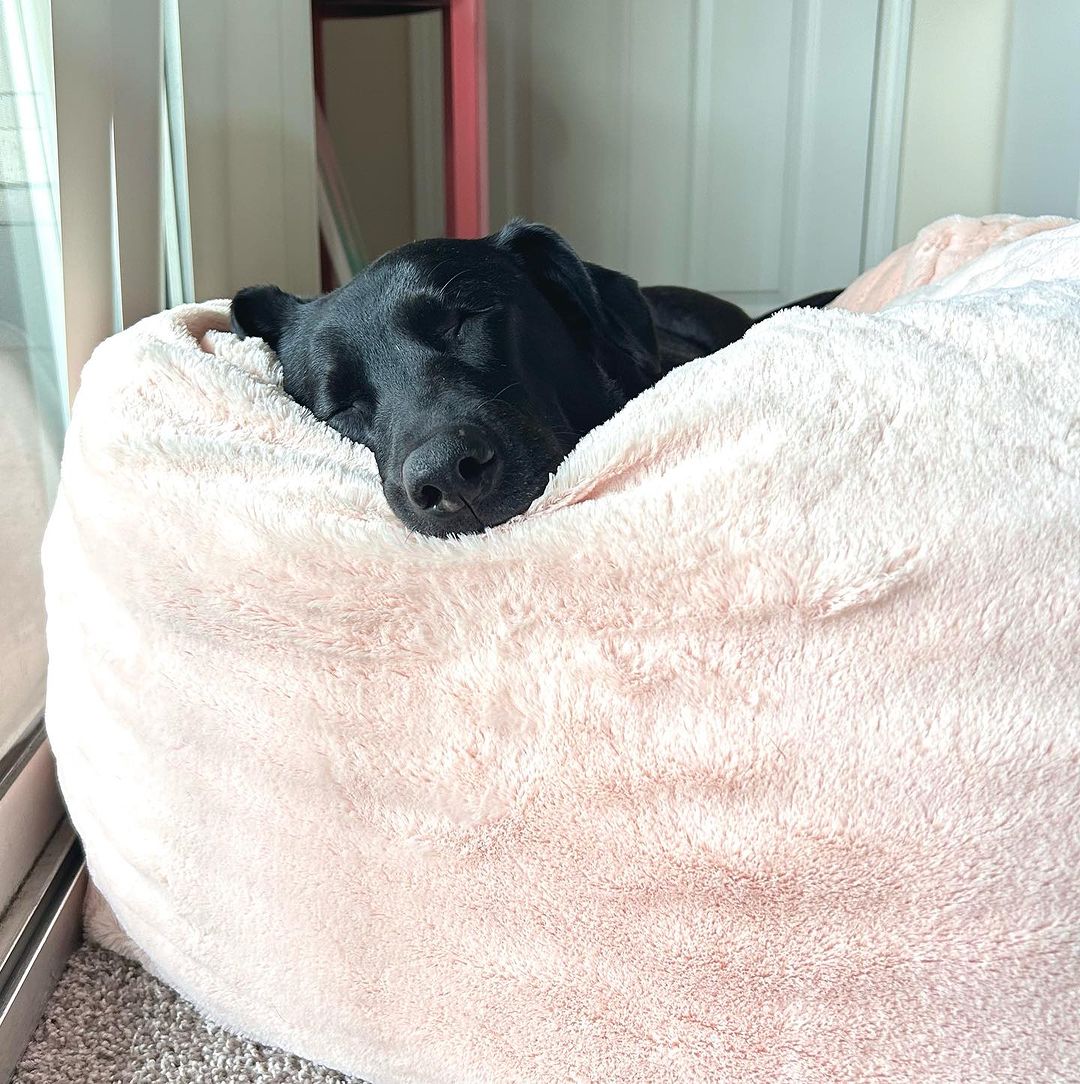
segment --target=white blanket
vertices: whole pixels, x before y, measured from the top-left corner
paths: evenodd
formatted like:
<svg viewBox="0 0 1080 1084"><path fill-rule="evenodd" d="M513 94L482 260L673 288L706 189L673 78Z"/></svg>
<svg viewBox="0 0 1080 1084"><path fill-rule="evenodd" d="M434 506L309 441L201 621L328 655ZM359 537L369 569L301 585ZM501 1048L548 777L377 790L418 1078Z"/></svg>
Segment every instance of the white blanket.
<svg viewBox="0 0 1080 1084"><path fill-rule="evenodd" d="M216 1021L382 1084L603 1082L1045 1081L1080 1078L1080 277L1080 225L1003 246L875 315L798 310L776 316L718 355L678 369L581 442L528 514L483 535L443 542L408 534L384 504L371 458L284 396L271 351L223 332L222 304L182 308L142 322L97 350L79 393L45 551L51 661L47 718L64 788L95 882L139 956Z"/></svg>

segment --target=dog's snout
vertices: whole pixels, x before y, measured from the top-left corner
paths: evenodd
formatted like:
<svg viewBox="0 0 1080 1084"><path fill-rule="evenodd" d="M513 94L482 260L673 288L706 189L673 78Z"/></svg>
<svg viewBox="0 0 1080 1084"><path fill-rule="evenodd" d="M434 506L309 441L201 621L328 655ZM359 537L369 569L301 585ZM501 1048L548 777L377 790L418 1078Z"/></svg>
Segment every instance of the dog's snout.
<svg viewBox="0 0 1080 1084"><path fill-rule="evenodd" d="M493 488L499 468L499 462L492 441L483 430L475 426L459 426L440 431L411 452L404 461L402 470L404 486L409 499L417 510L428 516L441 517L457 513L486 495Z"/></svg>

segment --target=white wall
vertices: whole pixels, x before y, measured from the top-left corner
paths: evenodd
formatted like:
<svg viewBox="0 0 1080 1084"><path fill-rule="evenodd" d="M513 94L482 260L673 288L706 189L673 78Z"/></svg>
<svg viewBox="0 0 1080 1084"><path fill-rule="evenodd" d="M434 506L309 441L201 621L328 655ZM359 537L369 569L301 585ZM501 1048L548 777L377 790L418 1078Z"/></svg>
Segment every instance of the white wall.
<svg viewBox="0 0 1080 1084"><path fill-rule="evenodd" d="M813 35L848 35L850 55L828 70L809 102L834 92L839 109L866 84L851 68L873 62L863 22L829 26L830 4L813 0L666 0L662 11L648 0L488 0L492 224L516 212L552 220L593 258L619 265L651 281L687 282L765 305L784 288L779 275L793 215L817 220L820 244L844 203L857 216L862 155L848 154L819 127L802 125L797 115L813 72L805 69ZM1080 0L912 0L907 73L898 157L888 158L887 204L896 191L896 226L884 215L871 261L937 217L952 213L1080 214ZM332 130L371 256L420 233L437 233L438 205L419 155L438 123L438 101L417 109L417 57L438 53L437 33L420 51L410 47L404 19L343 20L328 48ZM815 154L832 158L832 168L803 206L794 196L797 176ZM846 185L854 190L831 203L828 192ZM906 2L884 6L906 21ZM434 213L417 211L431 201Z"/></svg>
<svg viewBox="0 0 1080 1084"><path fill-rule="evenodd" d="M1005 110L1000 198L1003 209L1029 215L1052 213L1080 217L1080 2L1076 0L1014 0L1009 63L1009 92Z"/></svg>
<svg viewBox="0 0 1080 1084"><path fill-rule="evenodd" d="M862 214L865 159L851 150L864 133L849 117L847 138L799 115L829 99L828 117L865 93L865 65L874 63L874 43L865 30L880 8L869 0L843 6L844 23L830 22L832 4L810 0L665 0L664 7L642 0L488 0L493 224L519 212L557 224L591 258L625 268L644 280L681 282L730 295L751 307L783 290L779 271L792 256L794 231L814 228L805 252L830 250L830 231L847 230L847 213ZM894 0L883 4L876 93L895 118L876 116L874 137L884 140L868 187L867 256L871 263L943 214L1080 212L1080 0ZM848 51L815 73L815 49L843 40ZM822 275L835 277L843 261L822 260Z"/></svg>
<svg viewBox="0 0 1080 1084"><path fill-rule="evenodd" d="M900 169L896 244L907 243L922 226L939 217L950 213L983 214L998 210L1002 133L1006 95L1011 0L915 0Z"/></svg>
<svg viewBox="0 0 1080 1084"><path fill-rule="evenodd" d="M943 215L1004 212L1080 216L1080 2L1076 0L915 0L900 176L896 244L907 243L922 226Z"/></svg>
<svg viewBox="0 0 1080 1084"><path fill-rule="evenodd" d="M488 25L492 222L520 213L556 226L586 258L626 271L643 282L684 284L719 293L754 311L851 281L860 270L878 5L840 0L621 0L488 0Z"/></svg>

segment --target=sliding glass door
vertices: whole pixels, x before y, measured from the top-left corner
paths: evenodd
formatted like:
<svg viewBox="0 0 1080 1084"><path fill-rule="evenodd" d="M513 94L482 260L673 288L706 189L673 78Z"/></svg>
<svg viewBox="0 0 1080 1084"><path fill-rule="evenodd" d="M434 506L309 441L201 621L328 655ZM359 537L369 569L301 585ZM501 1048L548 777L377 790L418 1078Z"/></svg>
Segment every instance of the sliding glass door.
<svg viewBox="0 0 1080 1084"><path fill-rule="evenodd" d="M318 285L314 112L309 0L0 0L0 1081L12 1070L70 950L77 944L82 887L81 852L63 811L44 721L47 659L40 544L57 491L68 407L89 354L103 338L164 306L227 294L252 281L277 281L295 292L314 292Z"/></svg>
<svg viewBox="0 0 1080 1084"><path fill-rule="evenodd" d="M43 724L46 667L45 614L40 553L42 537L56 493L68 400L49 0L0 0L0 1080L8 1072L50 984L46 982L77 937L78 850L63 814ZM34 983L29 960L37 961ZM44 935L55 930L47 947Z"/></svg>
<svg viewBox="0 0 1080 1084"><path fill-rule="evenodd" d="M0 756L10 751L38 720L44 707L45 653L44 612L39 554L42 533L55 494L68 395L62 359L62 282L55 177L55 132L49 76L49 24L46 4L3 2L0 29L0 277L0 513Z"/></svg>

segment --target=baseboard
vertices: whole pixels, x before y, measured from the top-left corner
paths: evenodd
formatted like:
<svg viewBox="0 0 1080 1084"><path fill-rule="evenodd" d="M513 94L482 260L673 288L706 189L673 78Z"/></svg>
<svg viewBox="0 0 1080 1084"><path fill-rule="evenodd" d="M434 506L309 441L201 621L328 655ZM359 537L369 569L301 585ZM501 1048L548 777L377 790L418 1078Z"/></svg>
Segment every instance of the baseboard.
<svg viewBox="0 0 1080 1084"><path fill-rule="evenodd" d="M69 821L62 821L0 921L0 1081L8 1082L71 955L81 940L81 907L86 884L86 872L81 847Z"/></svg>

